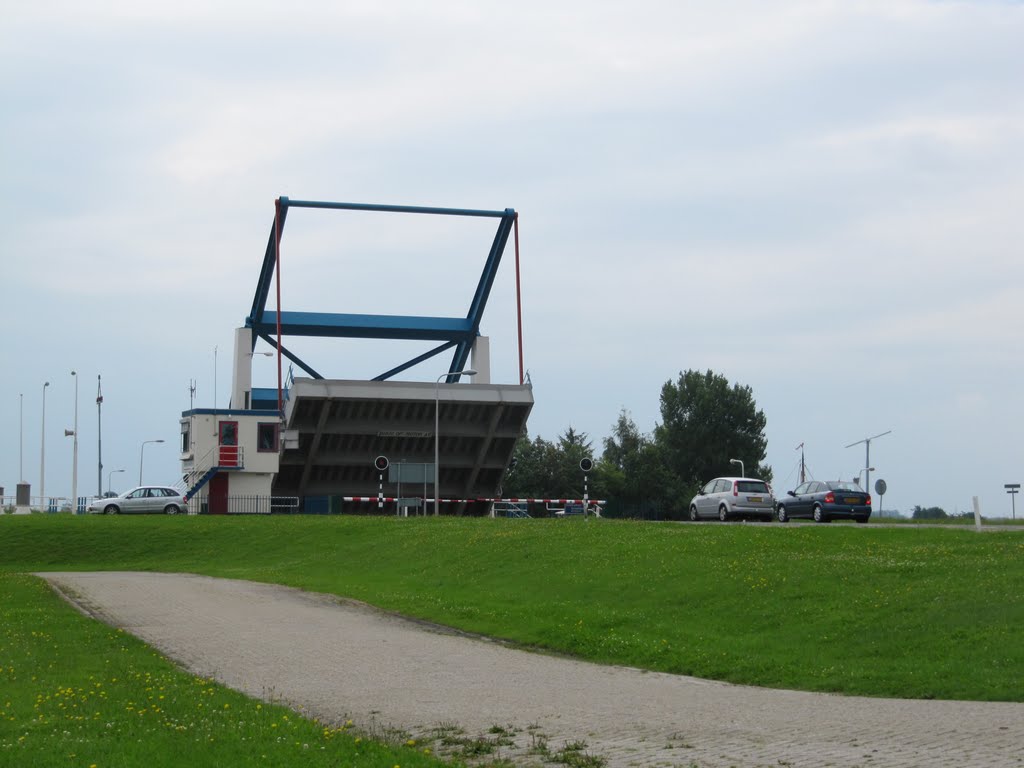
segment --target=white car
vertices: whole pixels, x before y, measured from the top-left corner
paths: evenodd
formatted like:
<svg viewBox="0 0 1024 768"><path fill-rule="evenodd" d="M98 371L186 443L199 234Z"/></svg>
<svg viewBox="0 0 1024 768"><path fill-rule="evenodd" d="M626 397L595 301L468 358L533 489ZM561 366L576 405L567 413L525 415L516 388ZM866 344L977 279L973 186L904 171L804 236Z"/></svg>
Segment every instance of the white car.
<svg viewBox="0 0 1024 768"><path fill-rule="evenodd" d="M732 517L755 515L769 521L773 519L775 512L775 501L771 489L765 481L751 478L731 477L722 477L710 481L692 499L689 506L689 518L694 521L704 518L717 518L723 522Z"/></svg>
<svg viewBox="0 0 1024 768"><path fill-rule="evenodd" d="M187 512L187 502L179 491L169 487L157 486L140 486L117 496L96 499L89 504L87 509L89 513L117 514L124 513L157 513L176 514L180 512Z"/></svg>

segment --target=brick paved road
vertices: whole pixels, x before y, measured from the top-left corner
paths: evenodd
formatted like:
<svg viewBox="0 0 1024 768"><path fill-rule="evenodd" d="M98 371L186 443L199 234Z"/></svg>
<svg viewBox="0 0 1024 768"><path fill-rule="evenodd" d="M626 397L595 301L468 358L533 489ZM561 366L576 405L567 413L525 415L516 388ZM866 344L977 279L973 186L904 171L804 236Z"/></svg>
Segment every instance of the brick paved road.
<svg viewBox="0 0 1024 768"><path fill-rule="evenodd" d="M39 573L91 614L130 631L196 673L258 697L271 696L330 723L349 718L368 732L390 726L422 739L440 724L457 724L469 735L486 735L491 726L512 727L516 742L499 753L520 765L541 765L541 759L529 750L544 738L552 752L573 741L585 741L589 753L606 757L610 768L633 766L767 767L939 766L1009 768L1024 765L1024 704L872 699L753 688L618 667L608 667L512 649L501 644L402 619L359 604L276 586L188 575L141 573Z"/></svg>

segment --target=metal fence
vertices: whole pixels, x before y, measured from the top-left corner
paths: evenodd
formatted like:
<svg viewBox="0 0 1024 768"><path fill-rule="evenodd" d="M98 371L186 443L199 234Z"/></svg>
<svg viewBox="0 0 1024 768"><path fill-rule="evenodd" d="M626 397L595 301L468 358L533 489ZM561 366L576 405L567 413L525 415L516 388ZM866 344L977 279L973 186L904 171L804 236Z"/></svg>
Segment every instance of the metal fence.
<svg viewBox="0 0 1024 768"><path fill-rule="evenodd" d="M226 499L223 509L225 514L294 514L298 509L300 500L296 497L284 497L260 495L229 495ZM208 496L189 501L189 514L210 514Z"/></svg>
<svg viewBox="0 0 1024 768"><path fill-rule="evenodd" d="M70 513L74 511L78 514L85 514L87 505L95 498L90 496L82 496L78 498L77 510L73 510L70 497L48 497L30 496L27 509L34 512L55 513ZM5 495L0 500L0 512L14 512L17 508L17 496Z"/></svg>

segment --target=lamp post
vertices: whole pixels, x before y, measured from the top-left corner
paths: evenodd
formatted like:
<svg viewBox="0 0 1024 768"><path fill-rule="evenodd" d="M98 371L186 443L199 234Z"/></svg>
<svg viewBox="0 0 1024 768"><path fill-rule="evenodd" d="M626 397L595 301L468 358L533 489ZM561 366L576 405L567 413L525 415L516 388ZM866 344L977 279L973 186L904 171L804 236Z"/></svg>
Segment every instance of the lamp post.
<svg viewBox="0 0 1024 768"><path fill-rule="evenodd" d="M117 469L115 470L111 470L108 474L108 483L107 488L108 494L111 490L111 482L112 474L118 473L122 473L126 471L125 469Z"/></svg>
<svg viewBox="0 0 1024 768"><path fill-rule="evenodd" d="M23 393L19 393L19 476L21 484L25 482L23 464Z"/></svg>
<svg viewBox="0 0 1024 768"><path fill-rule="evenodd" d="M98 375L97 395L96 400L98 415L98 448L97 452L98 466L98 496L102 496L102 472L103 468L102 457L102 408L103 398L101 390L101 375Z"/></svg>
<svg viewBox="0 0 1024 768"><path fill-rule="evenodd" d="M855 442L844 447L848 448L859 444L864 443L866 447L865 466L866 475L865 482L865 488L870 487L870 472L874 470L870 466L870 449L871 441L875 439L892 433L892 429L887 431Z"/></svg>
<svg viewBox="0 0 1024 768"><path fill-rule="evenodd" d="M737 459L730 459L730 464L738 464L740 467L740 473L741 477L746 477L744 465L742 461Z"/></svg>
<svg viewBox="0 0 1024 768"><path fill-rule="evenodd" d="M439 386L441 379L459 375L474 376L478 373L473 369L467 369L443 374L436 379L435 386L435 473L434 493L435 497L434 512L434 516L439 515L440 492L439 479Z"/></svg>
<svg viewBox="0 0 1024 768"><path fill-rule="evenodd" d="M72 489L72 514L77 513L78 506L77 487L78 438L78 380L76 371L72 370L71 374L74 379L75 384L74 389L74 421L73 428L69 435L73 437L73 466ZM65 437L69 433L65 430Z"/></svg>
<svg viewBox="0 0 1024 768"><path fill-rule="evenodd" d="M42 417L41 440L40 477L40 495L44 512L46 507L45 490L45 413L46 391L49 385L48 381L44 383L42 393Z"/></svg>
<svg viewBox="0 0 1024 768"><path fill-rule="evenodd" d="M140 448L139 485L142 486L143 471L144 449L145 445L151 443L163 443L164 439L151 440L143 441Z"/></svg>
<svg viewBox="0 0 1024 768"><path fill-rule="evenodd" d="M865 474L876 470L872 467L868 467L860 470L857 477L855 481L859 486L860 484L861 476ZM866 491L870 492L870 489L868 489L866 483L863 487L864 487Z"/></svg>

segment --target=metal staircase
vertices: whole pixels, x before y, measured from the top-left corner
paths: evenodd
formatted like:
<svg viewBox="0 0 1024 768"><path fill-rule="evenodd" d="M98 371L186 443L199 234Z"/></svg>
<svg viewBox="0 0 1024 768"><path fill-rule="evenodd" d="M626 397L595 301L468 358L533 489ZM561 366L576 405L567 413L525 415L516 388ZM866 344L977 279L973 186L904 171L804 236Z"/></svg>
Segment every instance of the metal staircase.
<svg viewBox="0 0 1024 768"><path fill-rule="evenodd" d="M178 489L183 491L184 500L189 501L220 471L236 471L244 469L244 448L240 446L215 446L186 474Z"/></svg>

